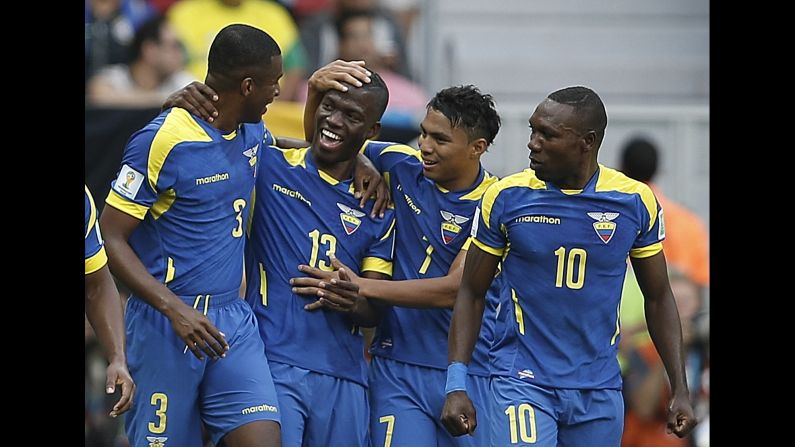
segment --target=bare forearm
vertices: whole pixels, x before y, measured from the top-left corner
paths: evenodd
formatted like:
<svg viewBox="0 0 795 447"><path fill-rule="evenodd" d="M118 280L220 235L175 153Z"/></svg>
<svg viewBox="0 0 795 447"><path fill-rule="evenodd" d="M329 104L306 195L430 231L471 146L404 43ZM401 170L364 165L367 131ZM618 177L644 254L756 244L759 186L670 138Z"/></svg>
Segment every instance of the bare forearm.
<svg viewBox="0 0 795 447"><path fill-rule="evenodd" d="M110 362L118 361L126 364L124 348L124 324L120 297L107 267L106 266L87 276L85 282L86 291L85 300L86 314L109 361Z"/></svg>
<svg viewBox="0 0 795 447"><path fill-rule="evenodd" d="M662 360L669 377L672 390L675 394L688 392L685 376L681 323L672 293L669 288L663 299L654 300L646 300L645 311L649 333Z"/></svg>
<svg viewBox="0 0 795 447"><path fill-rule="evenodd" d="M461 289L456 300L455 306L451 323L448 344L448 362L461 362L467 364L469 363L480 330L485 301L483 298L478 299L473 294L468 291Z"/></svg>
<svg viewBox="0 0 795 447"><path fill-rule="evenodd" d="M351 315L355 323L364 327L372 327L378 324L380 317L380 313L378 305L369 301L365 296L361 295L361 288L359 294L354 310ZM358 280L380 283L390 283L389 279L392 278L385 274L366 270Z"/></svg>
<svg viewBox="0 0 795 447"><path fill-rule="evenodd" d="M378 299L388 304L405 307L420 308L453 308L460 279L446 277L429 278L414 280L392 281L383 281L361 278L359 283L360 289L360 294L368 298Z"/></svg>

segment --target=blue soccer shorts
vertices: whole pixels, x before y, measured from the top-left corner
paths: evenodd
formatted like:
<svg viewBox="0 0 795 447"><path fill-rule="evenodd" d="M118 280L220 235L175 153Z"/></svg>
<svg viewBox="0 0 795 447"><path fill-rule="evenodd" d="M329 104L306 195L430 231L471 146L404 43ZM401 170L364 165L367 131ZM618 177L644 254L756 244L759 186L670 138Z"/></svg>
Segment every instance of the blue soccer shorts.
<svg viewBox="0 0 795 447"><path fill-rule="evenodd" d="M619 447L623 430L624 405L621 391L614 389L580 390L576 389L560 389L537 386L517 378L501 376L493 376L491 380L491 388L494 398L492 402L492 423L491 428L492 446L521 445L531 445L535 447L587 447L597 445L601 447Z"/></svg>
<svg viewBox="0 0 795 447"><path fill-rule="evenodd" d="M455 437L449 434L442 424L440 418L446 397L445 393L446 371L409 364L378 356L374 356L370 364L369 376L371 409L370 428L373 447L436 446L485 447L489 445L489 404L490 395L488 378L469 374L467 378L467 393L475 406L478 424L474 434Z"/></svg>
<svg viewBox="0 0 795 447"><path fill-rule="evenodd" d="M370 447L367 435L369 410L365 385L356 382L274 361L270 365L280 405L282 445L291 447L304 446L325 446Z"/></svg>
<svg viewBox="0 0 795 447"><path fill-rule="evenodd" d="M219 295L180 298L201 312L225 335L230 347L224 358L213 360L204 354L205 360L198 360L190 350L185 351L185 342L176 335L168 318L137 297L131 295L126 310L126 339L128 367L136 385L133 404L126 417L126 431L131 446L140 447L162 444L169 446L202 447L200 422L204 423L215 444L230 431L250 422L264 420L279 422L280 412L268 362L264 352L264 344L258 333L258 325L250 306L235 292Z"/></svg>

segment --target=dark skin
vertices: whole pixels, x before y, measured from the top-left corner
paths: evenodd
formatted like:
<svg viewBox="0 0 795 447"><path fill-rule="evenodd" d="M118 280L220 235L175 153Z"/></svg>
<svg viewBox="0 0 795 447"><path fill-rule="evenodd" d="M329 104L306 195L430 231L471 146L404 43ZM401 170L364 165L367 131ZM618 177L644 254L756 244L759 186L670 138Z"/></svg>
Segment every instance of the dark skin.
<svg viewBox="0 0 795 447"><path fill-rule="evenodd" d="M376 118L379 100L373 93L347 85L343 85L346 91L330 90L325 93L313 117L315 128L324 130L315 134L311 148L313 157L319 168L338 180L349 178L353 173L357 152L366 139L373 138L380 129L380 123ZM320 299L304 308L310 311L322 308L349 314L356 324L366 327L371 327L377 324L380 317L379 309L367 299L359 295L356 287L340 286L336 292L319 290L315 293ZM390 276L377 272L365 271L362 276L376 280L388 280ZM348 269L337 274L344 280L350 280L353 272ZM332 264L341 262L332 256ZM337 139L328 137L333 134Z"/></svg>
<svg viewBox="0 0 795 447"><path fill-rule="evenodd" d="M447 275L442 277L383 282L351 276L351 281L342 280L332 272L327 272L305 266L299 266L299 270L312 276L293 278L294 284L302 294L316 295L320 289L340 293L340 287L349 288L355 287L362 296L393 305L414 308L452 308L461 279L465 250L462 250L450 266ZM478 138L471 140L464 129L453 126L449 118L437 110L428 109L421 125L419 144L424 165L423 174L445 189L455 191L471 187L477 179L480 169L480 158L489 146L486 138ZM313 102L308 101L305 110L305 117L310 115ZM306 135L313 135L315 127L305 126ZM346 267L341 262L337 261L339 268ZM335 277L338 283L329 283Z"/></svg>
<svg viewBox="0 0 795 447"><path fill-rule="evenodd" d="M113 419L125 412L130 408L135 389L135 385L126 365L124 323L120 298L107 265L98 270L85 276L85 307L87 316L109 361L109 365L106 370L106 392L110 394L114 393L117 385L121 385L121 396L119 400L113 407L109 414Z"/></svg>
<svg viewBox="0 0 795 447"><path fill-rule="evenodd" d="M102 214L101 224L105 230L105 238L110 266L116 276L124 282L134 293L169 319L176 334L186 343L186 347L201 361L205 354L214 360L224 357L229 345L222 333L201 313L184 302L148 272L129 244L129 237L140 223L138 219L108 205ZM208 73L207 84L219 91L218 106L220 117L209 124L227 134L237 128L240 123L260 121L268 106L280 94L278 81L282 76L282 64L281 55L276 55L236 83L225 83ZM253 421L235 429L224 436L224 442L228 447L281 446L279 423L272 421Z"/></svg>
<svg viewBox="0 0 795 447"><path fill-rule="evenodd" d="M336 271L330 272L304 265L299 265L299 270L312 277L297 277L290 280L294 293L306 295L315 295L321 297L328 295L340 296L352 293L367 299L374 299L387 304L413 308L448 308L452 309L461 279L466 251L461 250L451 265L447 275L442 277L396 281L384 281L363 276L359 277L347 266L336 258L332 258L332 265ZM346 271L345 277L339 272Z"/></svg>
<svg viewBox="0 0 795 447"><path fill-rule="evenodd" d="M560 104L547 98L536 109L530 119L532 130L529 144L531 165L540 179L551 183L562 189L582 189L597 170L597 153L601 138L596 131L585 127L569 105ZM667 430L680 438L686 436L696 426L696 419L690 402L685 374L681 324L669 282L664 254L660 252L647 258L632 258L632 264L645 299L646 320L652 340L661 357L670 381L673 396L669 404ZM473 244L466 258L463 277L454 308L449 339L449 362L469 363L480 328L486 293L496 270L500 258L482 250ZM464 390L448 394L442 414L442 421L448 431L455 436L474 432L477 422L474 406Z"/></svg>
<svg viewBox="0 0 795 447"><path fill-rule="evenodd" d="M314 111L322 98L324 92L330 89L335 89L345 93L350 86L360 87L363 82L370 82L369 73L364 67L364 61L347 62L338 60L317 70L309 80L308 102L316 102L311 116L305 116L304 122L314 122ZM170 95L163 106L163 110L170 107L181 107L211 123L220 116L217 107L218 95L212 88L198 81L195 81L182 89ZM367 158L361 155L357 159L357 168L354 173L354 183L355 197L360 198L360 207L364 208L367 200L374 197L375 201L371 215L382 217L389 202L389 190L378 172ZM303 148L309 146L308 141L312 141L313 134L308 134L306 141L287 137L276 137L276 145L283 148Z"/></svg>

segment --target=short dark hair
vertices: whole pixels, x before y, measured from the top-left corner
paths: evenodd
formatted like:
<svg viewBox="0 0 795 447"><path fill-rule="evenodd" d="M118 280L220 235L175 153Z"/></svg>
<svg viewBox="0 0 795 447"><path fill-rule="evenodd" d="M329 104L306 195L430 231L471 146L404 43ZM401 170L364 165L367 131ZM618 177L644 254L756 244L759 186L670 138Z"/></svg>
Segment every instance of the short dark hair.
<svg viewBox="0 0 795 447"><path fill-rule="evenodd" d="M167 22L164 16L155 16L142 24L135 34L130 50L130 62L133 62L141 56L143 44L148 41L160 42L161 27Z"/></svg>
<svg viewBox="0 0 795 447"><path fill-rule="evenodd" d="M495 107L495 103L491 94L483 94L475 85L460 85L446 88L436 93L426 106L426 110L432 109L441 113L450 120L451 125L456 128L460 128L465 131L471 141L478 138L483 138L491 145L500 128L501 121Z"/></svg>
<svg viewBox="0 0 795 447"><path fill-rule="evenodd" d="M385 82L377 72L371 70L371 75L369 76L371 80L369 83L363 83L362 87L357 87L360 89L375 96L376 100L375 106L376 105L378 113L378 117L377 122L383 115L387 106L389 98L389 92Z"/></svg>
<svg viewBox="0 0 795 447"><path fill-rule="evenodd" d="M558 103L573 106L580 122L586 128L580 130L592 130L596 132L597 140L597 147L602 142L607 124L607 116L604 104L598 94L590 88L582 86L574 86L558 90L548 95L548 98Z"/></svg>
<svg viewBox="0 0 795 447"><path fill-rule="evenodd" d="M254 27L243 24L232 24L225 27L217 34L210 47L208 59L208 74L222 84L216 87L223 88L231 87L245 77L253 77L252 72L270 63L272 57L281 55L281 50L275 40L266 32Z"/></svg>
<svg viewBox="0 0 795 447"><path fill-rule="evenodd" d="M656 173L658 165L658 152L654 144L649 140L643 137L637 136L631 139L624 145L621 155L621 171L629 177L642 182L650 182Z"/></svg>

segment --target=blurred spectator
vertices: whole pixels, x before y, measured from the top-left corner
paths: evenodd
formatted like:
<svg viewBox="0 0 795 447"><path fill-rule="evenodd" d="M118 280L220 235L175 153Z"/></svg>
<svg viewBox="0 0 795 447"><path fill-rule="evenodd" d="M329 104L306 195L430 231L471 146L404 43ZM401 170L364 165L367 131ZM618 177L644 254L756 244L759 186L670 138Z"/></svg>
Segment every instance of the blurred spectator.
<svg viewBox="0 0 795 447"><path fill-rule="evenodd" d="M373 34L376 50L385 66L407 78L412 77L407 58L405 38L394 15L388 10L378 7L377 0L330 0L332 10L313 14L301 22L301 40L308 55L308 70L314 71L337 58L339 45L335 23L343 13L351 11L373 10Z"/></svg>
<svg viewBox="0 0 795 447"><path fill-rule="evenodd" d="M299 21L308 16L328 9L331 0L277 0L288 9L296 20Z"/></svg>
<svg viewBox="0 0 795 447"><path fill-rule="evenodd" d="M653 191L664 212L666 238L663 244L665 257L669 265L681 270L692 280L702 287L707 287L709 283L709 267L708 236L706 228L703 222L698 216L681 205L665 197L660 190L652 181L657 171L658 163L658 150L652 142L642 137L636 137L627 142L622 150L620 170L630 177L637 180L648 184Z"/></svg>
<svg viewBox="0 0 795 447"><path fill-rule="evenodd" d="M425 112L425 107L429 99L421 87L404 77L390 70L377 50L374 37L375 13L371 10L351 10L344 13L335 21L339 45L338 58L344 60L364 60L367 69L377 72L383 79L389 90L389 98L386 110L381 120L382 130L379 138L391 141L408 142L417 137L420 120ZM305 101L307 89L303 87L299 99Z"/></svg>
<svg viewBox="0 0 795 447"><path fill-rule="evenodd" d="M134 34L133 22L121 12L121 0L86 0L85 5L85 79L88 80L90 76L106 65L128 62L128 49Z"/></svg>
<svg viewBox="0 0 795 447"><path fill-rule="evenodd" d="M190 83L194 78L185 69L185 59L182 47L175 33L163 17L155 17L144 24L136 33L131 51L132 57L130 64L117 64L105 67L90 79L87 89L87 101L93 105L110 106L156 107L161 105L169 94Z"/></svg>
<svg viewBox="0 0 795 447"><path fill-rule="evenodd" d="M662 361L653 346L649 337L630 337L628 342L624 343L624 338L631 334L624 333L624 323L622 315L622 343L620 347L624 361L625 426L621 447L671 447L686 446L688 441L666 433L667 409L671 394ZM704 366L703 341L699 336L696 322L701 307L701 303L698 286L686 276L678 271L672 270L670 274L670 282L681 320L686 359L686 376L695 408L700 406L700 398L701 378ZM627 295L623 295L622 301L627 300ZM642 309L642 294L640 300Z"/></svg>
<svg viewBox="0 0 795 447"><path fill-rule="evenodd" d="M282 78L279 100L295 101L296 91L305 75L306 57L299 36L297 26L288 12L283 6L273 1L253 0L181 0L173 5L168 11L167 17L188 51L188 69L195 78L204 79L207 72L207 60L210 44L221 29L229 24L240 23L250 25L265 31L279 44L282 53L284 77Z"/></svg>
<svg viewBox="0 0 795 447"><path fill-rule="evenodd" d="M402 34L408 39L411 34L414 22L420 14L420 4L422 0L381 0L384 7L392 11L395 15L401 27Z"/></svg>

